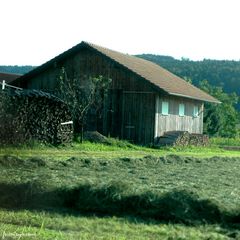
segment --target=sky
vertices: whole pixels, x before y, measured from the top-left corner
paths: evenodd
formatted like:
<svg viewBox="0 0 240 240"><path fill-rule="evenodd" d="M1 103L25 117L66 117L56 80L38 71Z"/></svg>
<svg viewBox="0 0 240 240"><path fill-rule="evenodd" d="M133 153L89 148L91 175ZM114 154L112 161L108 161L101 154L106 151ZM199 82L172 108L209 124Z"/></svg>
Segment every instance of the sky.
<svg viewBox="0 0 240 240"><path fill-rule="evenodd" d="M172 56L178 59L187 58L192 60L217 59L240 60L240 0L234 0L20 0L0 0L0 27L1 31L0 38L0 65L40 65L72 47L82 41L86 41L124 53L131 54L138 54L147 53Z"/></svg>

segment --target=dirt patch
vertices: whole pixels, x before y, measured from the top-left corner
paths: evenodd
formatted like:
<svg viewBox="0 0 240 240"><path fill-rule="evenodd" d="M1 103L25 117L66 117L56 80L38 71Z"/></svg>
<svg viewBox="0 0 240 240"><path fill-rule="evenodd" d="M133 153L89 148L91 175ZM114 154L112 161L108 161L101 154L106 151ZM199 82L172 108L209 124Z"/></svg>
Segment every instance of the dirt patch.
<svg viewBox="0 0 240 240"><path fill-rule="evenodd" d="M96 143L102 143L107 144L108 142L108 141L107 137L103 136L103 135L96 131L88 131L84 133L84 140Z"/></svg>

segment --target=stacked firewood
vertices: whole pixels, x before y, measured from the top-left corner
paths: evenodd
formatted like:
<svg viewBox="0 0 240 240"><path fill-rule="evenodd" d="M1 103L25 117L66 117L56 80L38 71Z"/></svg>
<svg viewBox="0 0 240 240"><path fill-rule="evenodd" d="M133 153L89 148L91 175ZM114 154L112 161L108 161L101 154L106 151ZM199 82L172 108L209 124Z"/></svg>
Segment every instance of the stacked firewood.
<svg viewBox="0 0 240 240"><path fill-rule="evenodd" d="M63 122L70 122L71 118L71 115L65 103L51 94L35 90L22 90L24 91L5 92L0 94L0 144L18 144L31 142L36 140L37 141L56 145L57 144L71 142L73 137L73 131L72 124L62 125Z"/></svg>
<svg viewBox="0 0 240 240"><path fill-rule="evenodd" d="M165 134L158 139L156 145L159 146L186 146L190 145L199 146L204 146L208 145L209 141L208 137L207 135L199 134L190 134L189 132L185 131L168 131L170 132L165 132Z"/></svg>
<svg viewBox="0 0 240 240"><path fill-rule="evenodd" d="M68 143L72 142L73 136L73 125L71 124L65 124L67 125L62 125L58 128L57 137L59 143Z"/></svg>
<svg viewBox="0 0 240 240"><path fill-rule="evenodd" d="M207 146L209 143L209 139L208 135L202 134L196 134L192 133L191 135L190 133L189 144L189 145L198 146Z"/></svg>

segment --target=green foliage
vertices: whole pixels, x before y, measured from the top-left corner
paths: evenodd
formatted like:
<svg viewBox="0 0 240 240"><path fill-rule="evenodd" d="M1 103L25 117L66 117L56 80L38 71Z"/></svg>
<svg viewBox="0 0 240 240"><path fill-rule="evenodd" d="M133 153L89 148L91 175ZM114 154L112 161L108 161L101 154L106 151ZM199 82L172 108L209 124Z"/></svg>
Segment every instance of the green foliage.
<svg viewBox="0 0 240 240"><path fill-rule="evenodd" d="M236 137L238 133L237 128L237 124L239 120L238 117L238 113L234 107L239 101L239 97L234 93L230 94L224 93L222 87L214 87L212 86L205 80L200 83L200 87L206 92L215 97L223 103L216 105L208 103L205 104L204 119L204 132L213 136L228 137Z"/></svg>
<svg viewBox="0 0 240 240"><path fill-rule="evenodd" d="M215 138L210 138L210 143L211 145L220 146L236 146L240 147L240 140L239 136L238 138L229 138L213 137Z"/></svg>

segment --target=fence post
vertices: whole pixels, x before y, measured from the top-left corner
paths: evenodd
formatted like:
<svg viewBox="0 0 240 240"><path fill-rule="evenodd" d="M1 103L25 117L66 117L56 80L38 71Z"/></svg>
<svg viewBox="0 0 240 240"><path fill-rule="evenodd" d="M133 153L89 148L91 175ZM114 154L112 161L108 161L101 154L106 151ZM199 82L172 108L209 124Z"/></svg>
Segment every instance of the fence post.
<svg viewBox="0 0 240 240"><path fill-rule="evenodd" d="M2 90L6 89L5 88L6 83L5 80L2 80Z"/></svg>

